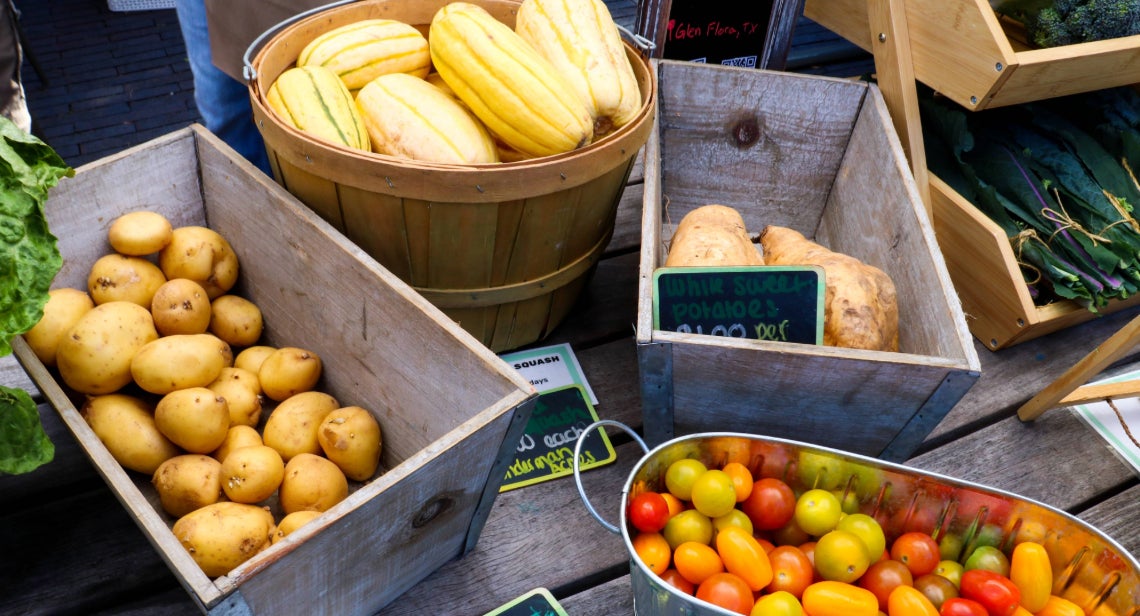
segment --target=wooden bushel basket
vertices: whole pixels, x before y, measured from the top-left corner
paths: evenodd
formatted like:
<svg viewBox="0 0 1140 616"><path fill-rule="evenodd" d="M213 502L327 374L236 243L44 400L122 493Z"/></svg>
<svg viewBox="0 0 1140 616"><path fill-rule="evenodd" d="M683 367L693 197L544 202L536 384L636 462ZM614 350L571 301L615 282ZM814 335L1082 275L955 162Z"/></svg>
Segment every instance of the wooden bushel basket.
<svg viewBox="0 0 1140 616"><path fill-rule="evenodd" d="M266 92L280 74L292 66L304 45L325 31L364 19L395 19L413 25L426 34L432 17L447 1L370 0L333 7L302 18L277 32L255 55L248 81L255 120L267 147L275 180L491 349L505 351L542 339L567 316L612 235L617 206L633 163L653 127L656 83L645 59L629 44L626 49L642 90L643 106L637 117L617 131L585 147L564 154L508 163L473 165L452 165L410 160L344 148L317 139L282 123L265 103ZM512 28L519 4L513 0L474 0Z"/></svg>

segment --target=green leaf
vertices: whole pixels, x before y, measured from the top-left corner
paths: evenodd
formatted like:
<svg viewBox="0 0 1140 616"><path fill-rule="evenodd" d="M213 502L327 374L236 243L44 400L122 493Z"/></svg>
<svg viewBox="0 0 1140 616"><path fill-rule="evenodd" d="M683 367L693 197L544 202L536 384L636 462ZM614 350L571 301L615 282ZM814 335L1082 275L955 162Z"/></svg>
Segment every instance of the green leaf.
<svg viewBox="0 0 1140 616"><path fill-rule="evenodd" d="M22 390L0 386L0 474L21 474L30 472L54 459L55 448L43 429L36 404L26 392Z"/></svg>

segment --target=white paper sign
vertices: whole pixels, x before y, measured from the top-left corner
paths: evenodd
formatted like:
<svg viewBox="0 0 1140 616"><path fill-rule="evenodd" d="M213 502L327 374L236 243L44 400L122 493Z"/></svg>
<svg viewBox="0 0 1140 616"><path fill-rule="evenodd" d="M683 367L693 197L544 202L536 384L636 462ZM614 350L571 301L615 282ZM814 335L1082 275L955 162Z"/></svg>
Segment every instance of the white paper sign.
<svg viewBox="0 0 1140 616"><path fill-rule="evenodd" d="M533 385L538 391L543 392L569 385L581 385L588 394L590 403L594 405L598 404L596 397L589 385L569 344L561 344L499 355L502 359L508 363Z"/></svg>
<svg viewBox="0 0 1140 616"><path fill-rule="evenodd" d="M1072 411L1086 421L1116 452L1120 458L1132 466L1136 474L1140 476L1140 450L1128 435L1121 423L1121 419L1105 401L1074 406ZM1140 439L1140 399L1134 398L1113 399L1113 404L1118 410L1134 436ZM1097 383L1110 383L1140 379L1140 371L1123 374Z"/></svg>

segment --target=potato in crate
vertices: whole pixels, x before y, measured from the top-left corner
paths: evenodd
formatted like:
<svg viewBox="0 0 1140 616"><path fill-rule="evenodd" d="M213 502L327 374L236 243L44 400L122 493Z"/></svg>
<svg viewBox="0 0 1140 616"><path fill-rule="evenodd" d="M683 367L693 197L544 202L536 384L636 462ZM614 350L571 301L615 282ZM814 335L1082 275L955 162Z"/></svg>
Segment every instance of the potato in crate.
<svg viewBox="0 0 1140 616"><path fill-rule="evenodd" d="M345 410L344 425L371 424L354 406L370 413L383 432L378 471L349 472L343 500L225 573L204 570L172 530L176 519L161 501L149 473L124 468L80 413L86 397L66 385L59 371L46 368L22 338L14 343L16 354L117 497L201 609L209 614L374 613L445 563L475 546L537 395L534 389L495 355L289 194L200 126L191 126L83 167L52 191L44 209L65 261L52 286L85 289L94 261L111 251L109 226L127 212L154 211L166 217L174 228L205 227L225 237L237 258L237 277L232 292L259 307L264 327L258 344L279 349L300 348L320 357L321 369L313 393L331 397ZM279 524L290 502L306 503L302 493L282 491L251 507L267 506L274 519L249 523ZM324 457L294 452L288 464L299 459ZM267 416L286 404L267 401ZM263 415L259 429L271 423ZM181 444L199 450L190 439Z"/></svg>
<svg viewBox="0 0 1140 616"><path fill-rule="evenodd" d="M925 210L878 88L865 82L661 60L657 65L659 88L657 129L647 143L637 337L645 433L656 444L677 435L723 429L796 439L891 460L905 460L978 379L980 364ZM711 203L735 209L750 237L777 226L829 251L861 262L857 269L878 269L893 283L897 317L897 351L752 339L662 330L654 327L654 272L665 264L674 232L685 215Z"/></svg>

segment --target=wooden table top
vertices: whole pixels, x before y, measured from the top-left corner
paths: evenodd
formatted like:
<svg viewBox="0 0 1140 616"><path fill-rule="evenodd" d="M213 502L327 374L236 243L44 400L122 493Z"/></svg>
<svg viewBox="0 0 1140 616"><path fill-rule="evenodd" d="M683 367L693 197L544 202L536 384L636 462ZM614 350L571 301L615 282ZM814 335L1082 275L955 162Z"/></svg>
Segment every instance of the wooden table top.
<svg viewBox="0 0 1140 616"><path fill-rule="evenodd" d="M983 372L977 383L933 431L907 465L1014 492L1070 512L1117 540L1133 554L1140 553L1140 486L1133 472L1070 410L1051 410L1029 424L1014 415L1017 407L1130 320L1136 312L1128 310L994 353L977 344ZM57 449L55 461L26 476L0 477L0 614L194 614L200 611L101 479L50 406L41 403L40 416ZM409 614L483 614L537 587L548 588L571 616L632 614L629 560L620 537L607 531L586 511L572 478L562 478L499 494L475 549L425 578L380 613L386 616ZM613 240L574 313L543 344L570 343L598 399L598 415L641 428L637 355L634 335L640 234L641 186L639 164L622 200ZM598 510L616 522L622 487L642 450L620 432L609 431L618 453L617 462L582 474L583 486ZM0 362L0 383L36 391L12 356ZM1111 370L1130 369L1130 356Z"/></svg>

